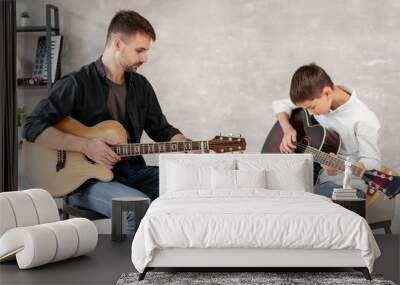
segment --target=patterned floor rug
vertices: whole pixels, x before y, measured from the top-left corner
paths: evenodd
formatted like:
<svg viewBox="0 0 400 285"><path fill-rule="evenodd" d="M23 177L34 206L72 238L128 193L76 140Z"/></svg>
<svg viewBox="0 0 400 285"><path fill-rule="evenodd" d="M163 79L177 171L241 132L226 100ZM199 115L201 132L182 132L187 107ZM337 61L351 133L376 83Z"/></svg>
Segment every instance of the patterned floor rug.
<svg viewBox="0 0 400 285"><path fill-rule="evenodd" d="M138 285L153 284L162 285L166 284L175 285L197 284L230 285L264 284L271 285L289 285L306 284L343 285L352 284L396 285L392 281L384 280L382 276L378 275L372 275L373 281L366 280L362 274L358 272L148 272L144 280L138 281L139 273L132 273L122 274L116 284L119 285Z"/></svg>

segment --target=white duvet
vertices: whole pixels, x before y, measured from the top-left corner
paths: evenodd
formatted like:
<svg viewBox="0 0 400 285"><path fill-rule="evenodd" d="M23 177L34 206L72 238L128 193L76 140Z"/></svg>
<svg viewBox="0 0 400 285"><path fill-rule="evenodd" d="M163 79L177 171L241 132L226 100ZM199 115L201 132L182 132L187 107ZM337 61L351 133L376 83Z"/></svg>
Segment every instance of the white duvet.
<svg viewBox="0 0 400 285"><path fill-rule="evenodd" d="M216 198L215 193L208 195L204 192L200 194L196 191L174 192L165 194L153 202L145 216L141 222L132 244L132 261L136 269L141 273L152 258L155 249L176 248L237 248L310 249L359 249L368 269L372 272L374 260L380 256L380 251L365 219L321 196L305 192L249 189L231 192L221 193Z"/></svg>

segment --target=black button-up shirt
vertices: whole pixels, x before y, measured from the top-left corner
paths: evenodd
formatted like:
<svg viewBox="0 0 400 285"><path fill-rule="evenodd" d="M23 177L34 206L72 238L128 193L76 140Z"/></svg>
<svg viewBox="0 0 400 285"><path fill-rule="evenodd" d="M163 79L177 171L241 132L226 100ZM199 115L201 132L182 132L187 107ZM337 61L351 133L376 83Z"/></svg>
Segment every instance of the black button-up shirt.
<svg viewBox="0 0 400 285"><path fill-rule="evenodd" d="M49 97L40 101L32 113L27 116L24 124L23 135L28 141L32 142L47 128L54 125L66 117L70 116L87 126L92 126L103 121L112 119L107 106L107 101L109 94L109 89L103 64L101 58L83 67L78 71L70 73L55 83L50 92ZM169 124L161 109L155 93L151 85L144 76L134 72L125 72L125 81L127 89L126 106L127 123L124 126L129 134L131 142L138 143L144 130L150 138L157 142L168 141L176 134L181 132ZM144 163L143 157L137 157L131 162L140 163Z"/></svg>

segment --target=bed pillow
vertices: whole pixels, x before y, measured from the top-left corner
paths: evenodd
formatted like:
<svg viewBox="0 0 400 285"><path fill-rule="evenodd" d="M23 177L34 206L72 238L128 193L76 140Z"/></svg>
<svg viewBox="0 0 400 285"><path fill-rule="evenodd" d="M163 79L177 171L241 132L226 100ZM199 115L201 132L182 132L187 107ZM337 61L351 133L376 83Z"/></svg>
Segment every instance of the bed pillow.
<svg viewBox="0 0 400 285"><path fill-rule="evenodd" d="M305 164L302 160L302 162L298 161L300 162L291 163L291 167L290 171L284 170L278 166L273 169L269 169L268 174L269 188L274 189L296 191L306 191L306 187Z"/></svg>
<svg viewBox="0 0 400 285"><path fill-rule="evenodd" d="M216 190L227 190L231 191L236 190L236 170L230 169L220 169L212 168L211 171L211 189L215 191Z"/></svg>
<svg viewBox="0 0 400 285"><path fill-rule="evenodd" d="M266 169L260 169L262 170L257 169L253 170L242 170L238 169L240 170L236 170L237 188L267 188L267 173Z"/></svg>
<svg viewBox="0 0 400 285"><path fill-rule="evenodd" d="M190 166L190 167L180 164L170 163L168 167L168 174L167 187L168 191L181 191L199 189L210 189L211 185L210 173L211 167L201 166Z"/></svg>
<svg viewBox="0 0 400 285"><path fill-rule="evenodd" d="M267 189L279 190L302 191L306 191L307 187L306 168L305 170L306 165L304 161L299 161L284 159L280 160L276 160L272 163L267 161L259 160L251 161L253 160L237 160L238 170L261 170L266 169L266 173Z"/></svg>
<svg viewBox="0 0 400 285"><path fill-rule="evenodd" d="M188 159L178 160L169 162L167 166L167 174L166 185L167 191L204 190L209 191L212 189L211 180L211 169L219 169L231 170L235 168L236 162L233 160L222 160L214 161L211 163L208 161L198 161L194 162Z"/></svg>
<svg viewBox="0 0 400 285"><path fill-rule="evenodd" d="M239 170L223 169L219 169L211 168L211 189L215 191L223 190L227 190L231 191L238 190L244 188L266 188L267 184L266 169L258 170Z"/></svg>

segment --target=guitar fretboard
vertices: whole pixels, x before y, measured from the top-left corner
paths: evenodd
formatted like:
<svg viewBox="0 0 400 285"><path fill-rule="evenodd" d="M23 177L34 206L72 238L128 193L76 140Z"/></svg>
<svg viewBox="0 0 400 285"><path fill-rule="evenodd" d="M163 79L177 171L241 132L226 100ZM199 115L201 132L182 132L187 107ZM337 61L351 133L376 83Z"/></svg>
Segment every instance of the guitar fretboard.
<svg viewBox="0 0 400 285"><path fill-rule="evenodd" d="M110 147L115 153L122 157L135 156L145 154L163 153L172 152L183 152L195 150L209 150L209 141L188 141L186 142L173 142L151 143L135 143L114 145Z"/></svg>
<svg viewBox="0 0 400 285"><path fill-rule="evenodd" d="M315 148L301 144L298 144L299 149L300 149L305 153L311 153L313 156L314 160L320 164L326 165L334 168L340 171L344 171L345 169L345 160L341 159L342 158L335 157L327 153L321 151ZM365 170L363 168L356 165L352 164L351 168L352 170L352 174L356 176L361 178L363 175Z"/></svg>

